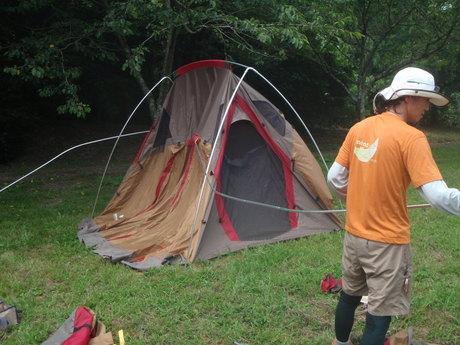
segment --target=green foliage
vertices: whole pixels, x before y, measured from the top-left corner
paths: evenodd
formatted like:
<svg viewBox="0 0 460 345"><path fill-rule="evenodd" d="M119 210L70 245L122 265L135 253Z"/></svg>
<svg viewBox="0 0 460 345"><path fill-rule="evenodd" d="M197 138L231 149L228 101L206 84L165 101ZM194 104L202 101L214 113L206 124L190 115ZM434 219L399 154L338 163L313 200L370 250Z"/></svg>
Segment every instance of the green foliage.
<svg viewBox="0 0 460 345"><path fill-rule="evenodd" d="M91 112L91 108L88 105L78 101L77 99L68 99L64 105L62 105L58 106L57 111L59 114L63 114L67 113L75 115L78 117L84 117L87 113Z"/></svg>
<svg viewBox="0 0 460 345"><path fill-rule="evenodd" d="M443 124L447 125L452 128L460 128L460 92L455 92L450 95L451 102L448 107L441 112L441 117Z"/></svg>
<svg viewBox="0 0 460 345"><path fill-rule="evenodd" d="M64 3L50 0L44 1L35 0L21 2L15 6L11 6L3 9L9 16L13 30L3 37L5 43L2 50L7 65L2 71L37 87L40 96L45 97L59 96L64 98L66 105L60 107L58 111L70 112L82 118L90 107L79 100L78 89L78 80L82 72L82 65L74 64L75 57L79 55L92 55L95 43L91 41L87 23L77 16L83 16L91 7L89 2L76 3L68 2ZM23 26L20 22L27 22L27 26ZM78 102L82 107L75 107Z"/></svg>
<svg viewBox="0 0 460 345"><path fill-rule="evenodd" d="M26 0L18 2L9 2L0 8L0 19L5 23L0 30L1 45L0 50L4 74L34 86L42 97L51 97L60 102L58 110L84 117L91 107L82 90L85 78L97 68L123 71L134 78L145 95L147 86L180 65L197 59L218 58L231 60L258 67L267 66L271 69L278 64L294 63L300 66L314 66L322 74L316 82L321 95L331 95L338 87L344 91L330 99L348 120L351 106L362 116L369 114L368 104L376 90L398 69L408 64L416 64L433 56L433 68L443 72L458 55L455 38L459 36L459 3L440 0L381 1L365 0L331 0L317 1L285 0L239 0L235 1L211 0L123 0L69 1L47 0ZM286 88L290 88L288 79L283 81Z"/></svg>
<svg viewBox="0 0 460 345"><path fill-rule="evenodd" d="M378 90L377 85L379 81L392 75L401 68L432 56L440 56L440 52L447 51L450 42L455 45L460 29L460 13L457 2L447 6L444 0L430 0L422 1L414 0L398 2L390 0L379 1L365 0L351 0L331 1L313 1L310 20L321 27L334 27L336 30L318 30L309 42L323 68L339 82L349 95L361 117L370 114L369 108L365 106ZM438 25L442 21L444 25Z"/></svg>
<svg viewBox="0 0 460 345"><path fill-rule="evenodd" d="M122 70L130 69L131 74L141 73L142 69L142 65L144 64L145 60L145 54L149 51L147 47L141 46L140 46L131 50L130 58L125 61L125 62L122 66Z"/></svg>
<svg viewBox="0 0 460 345"><path fill-rule="evenodd" d="M148 75L159 78L163 72L160 64L145 61L161 61L169 42L173 45L170 49L174 49L176 42L171 42L171 33L185 40L205 31L209 36L209 42L216 40L230 49L241 49L264 56L272 54L285 59L288 46L298 49L306 46L307 39L296 27L306 24L302 14L295 5L281 4L266 0L257 2L239 1L231 4L221 1L198 0L177 2L143 0L121 1L97 1L63 2L55 0L26 0L17 4L4 7L1 16L9 20L12 28L4 34L2 51L6 62L3 71L14 77L35 85L41 97L61 97L65 103L57 108L59 113L68 112L83 118L90 108L84 101L80 100L79 79L90 62L94 60L117 64L122 71L127 71L138 80ZM266 9L262 14L258 9L262 7ZM20 24L27 21L27 26Z"/></svg>

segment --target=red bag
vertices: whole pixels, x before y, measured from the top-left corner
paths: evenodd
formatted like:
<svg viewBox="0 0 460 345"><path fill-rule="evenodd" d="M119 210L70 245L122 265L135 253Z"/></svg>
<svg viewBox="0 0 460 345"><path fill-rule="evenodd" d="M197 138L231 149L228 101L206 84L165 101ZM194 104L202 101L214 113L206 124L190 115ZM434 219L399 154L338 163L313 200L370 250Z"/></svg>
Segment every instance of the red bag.
<svg viewBox="0 0 460 345"><path fill-rule="evenodd" d="M111 332L106 332L105 327L101 322L97 320L94 312L88 308L81 306L74 310L68 319L64 323L51 337L40 345L90 345L113 345L113 338Z"/></svg>
<svg viewBox="0 0 460 345"><path fill-rule="evenodd" d="M327 274L322 280L321 284L321 288L323 292L337 293L341 291L342 289L342 281L340 280L336 280L333 276L332 274Z"/></svg>
<svg viewBox="0 0 460 345"><path fill-rule="evenodd" d="M74 325L73 334L64 341L61 345L84 345L88 344L90 338L95 325L95 318L93 313L89 309L80 306L76 309L74 321Z"/></svg>

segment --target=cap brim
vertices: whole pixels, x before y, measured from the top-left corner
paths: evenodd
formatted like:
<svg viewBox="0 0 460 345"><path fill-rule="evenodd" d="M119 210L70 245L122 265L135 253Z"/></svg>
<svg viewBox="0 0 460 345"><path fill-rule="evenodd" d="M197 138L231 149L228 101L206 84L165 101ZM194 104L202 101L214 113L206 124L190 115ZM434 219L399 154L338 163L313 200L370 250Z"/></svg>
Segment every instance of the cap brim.
<svg viewBox="0 0 460 345"><path fill-rule="evenodd" d="M412 96L428 98L430 102L431 103L435 105L440 107L445 106L450 103L450 100L445 96L439 93L433 91L419 90L411 90L405 89L403 90L399 90L393 93L394 94L390 96L390 99L395 99L404 96Z"/></svg>
<svg viewBox="0 0 460 345"><path fill-rule="evenodd" d="M436 93L435 96L434 96L430 98L430 102L435 105L440 107L448 105L450 103L450 99L449 99L445 96L438 93Z"/></svg>

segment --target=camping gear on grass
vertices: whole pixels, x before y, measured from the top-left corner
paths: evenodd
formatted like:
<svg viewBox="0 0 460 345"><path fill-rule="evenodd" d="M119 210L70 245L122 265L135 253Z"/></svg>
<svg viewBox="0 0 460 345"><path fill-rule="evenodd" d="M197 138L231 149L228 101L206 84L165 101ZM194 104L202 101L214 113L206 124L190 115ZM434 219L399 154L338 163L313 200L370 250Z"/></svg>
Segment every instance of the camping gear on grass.
<svg viewBox="0 0 460 345"><path fill-rule="evenodd" d="M95 313L90 309L79 305L71 314L61 327L48 339L41 345L113 345L113 338L111 332L106 332L105 325L96 319Z"/></svg>
<svg viewBox="0 0 460 345"><path fill-rule="evenodd" d="M11 306L6 304L2 301L0 301L0 329L6 329L7 327L15 325L19 323L19 315L18 315L20 311L14 306Z"/></svg>
<svg viewBox="0 0 460 345"><path fill-rule="evenodd" d="M342 289L342 281L340 280L336 280L332 274L327 274L322 280L321 282L321 286L322 292L339 293Z"/></svg>
<svg viewBox="0 0 460 345"><path fill-rule="evenodd" d="M233 73L229 63L219 60L206 60L187 65L176 70L174 83L164 102L161 116L146 137L139 151L117 191L102 213L93 219L85 219L80 223L79 239L96 253L115 262L121 262L140 270L158 267L173 260L189 263L197 259L207 259L249 247L342 229L341 223L334 214L316 212L333 209L332 198L320 166L300 136L273 104ZM285 211L294 209L316 211L300 213Z"/></svg>
<svg viewBox="0 0 460 345"><path fill-rule="evenodd" d="M16 306L11 306L6 304L2 301L0 301L0 341L6 333L6 329L11 326L18 324L20 322L19 317L19 313L22 312L15 307Z"/></svg>
<svg viewBox="0 0 460 345"><path fill-rule="evenodd" d="M413 330L414 329L410 328L409 329L405 329L398 332L385 341L385 345L438 345L436 344L429 344L422 341L417 340L413 338Z"/></svg>

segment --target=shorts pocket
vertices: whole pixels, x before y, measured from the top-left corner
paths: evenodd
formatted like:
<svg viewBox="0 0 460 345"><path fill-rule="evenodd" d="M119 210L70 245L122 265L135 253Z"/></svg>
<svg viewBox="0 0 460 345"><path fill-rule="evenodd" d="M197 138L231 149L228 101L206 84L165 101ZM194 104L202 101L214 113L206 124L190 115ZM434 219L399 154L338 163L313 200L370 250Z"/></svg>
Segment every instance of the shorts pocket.
<svg viewBox="0 0 460 345"><path fill-rule="evenodd" d="M403 276L403 283L402 290L405 296L407 296L410 294L412 285L412 259L411 248L408 244L404 253Z"/></svg>

